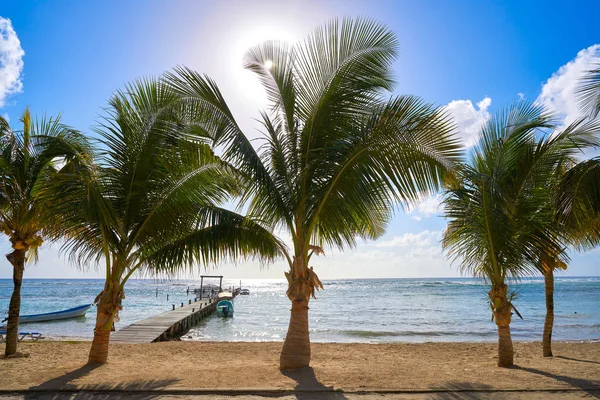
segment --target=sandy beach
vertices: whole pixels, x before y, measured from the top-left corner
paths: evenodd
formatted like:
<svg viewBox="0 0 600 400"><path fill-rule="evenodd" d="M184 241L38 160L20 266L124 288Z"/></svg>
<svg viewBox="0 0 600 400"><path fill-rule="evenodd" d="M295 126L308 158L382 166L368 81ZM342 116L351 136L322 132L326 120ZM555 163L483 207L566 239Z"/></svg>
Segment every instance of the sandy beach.
<svg viewBox="0 0 600 400"><path fill-rule="evenodd" d="M49 390L72 389L102 390L113 389L129 390L242 389L340 389L348 392L386 390L422 391L427 390L600 390L600 343L555 343L555 357L550 359L541 358L541 343L515 343L515 369L496 368L496 343L357 344L313 344L312 369L290 373L278 371L278 359L281 343L212 342L169 342L135 345L111 345L109 363L96 368L85 367L90 342L49 342L21 343L21 350L31 353L29 358L0 360L0 389L7 390L45 389Z"/></svg>

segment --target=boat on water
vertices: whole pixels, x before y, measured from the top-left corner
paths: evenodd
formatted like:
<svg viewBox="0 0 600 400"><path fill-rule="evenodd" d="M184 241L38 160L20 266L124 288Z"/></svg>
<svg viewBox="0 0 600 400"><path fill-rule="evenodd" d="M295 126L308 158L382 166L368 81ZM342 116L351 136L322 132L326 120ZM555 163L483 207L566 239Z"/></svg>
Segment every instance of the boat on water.
<svg viewBox="0 0 600 400"><path fill-rule="evenodd" d="M250 293L249 289L241 289L240 291L240 295L249 295Z"/></svg>
<svg viewBox="0 0 600 400"><path fill-rule="evenodd" d="M219 316L225 317L229 317L233 316L234 309L233 307L233 303L229 300L222 300L217 303L217 312Z"/></svg>
<svg viewBox="0 0 600 400"><path fill-rule="evenodd" d="M93 304L87 304L65 310L47 313L24 315L19 316L19 324L25 323L40 322L68 319L80 317L85 316L86 313ZM7 320L7 318L2 321L3 322Z"/></svg>
<svg viewBox="0 0 600 400"><path fill-rule="evenodd" d="M222 292L218 294L218 299L221 300L229 300L233 299L233 294L230 292Z"/></svg>

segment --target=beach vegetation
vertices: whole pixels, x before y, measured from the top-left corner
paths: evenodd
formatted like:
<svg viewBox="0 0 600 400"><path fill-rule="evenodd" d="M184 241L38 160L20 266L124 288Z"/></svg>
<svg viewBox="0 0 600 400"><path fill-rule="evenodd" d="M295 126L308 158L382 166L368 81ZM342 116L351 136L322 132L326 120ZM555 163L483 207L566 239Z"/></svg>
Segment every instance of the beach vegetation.
<svg viewBox="0 0 600 400"><path fill-rule="evenodd" d="M567 245L580 251L590 250L600 244L600 157L594 157L583 160L566 160L562 168L557 168L548 185L554 196L549 204L556 226L564 230L563 235L567 240ZM553 254L541 254L538 267L544 277L546 312L542 341L544 357L552 357L552 336L554 320L554 272L558 270L565 270L568 266ZM576 92L583 115L579 121L581 124L586 117L595 118L600 114L600 68L595 68L584 72ZM581 156L585 158L585 148L581 148ZM568 251L566 245L562 251Z"/></svg>
<svg viewBox="0 0 600 400"><path fill-rule="evenodd" d="M398 54L398 40L395 34L380 23L363 18L330 21L316 29L303 40L295 44L269 41L249 49L244 58L244 67L257 74L268 96L270 107L261 113L263 139L258 150L239 126L214 80L187 68L179 68L165 77L179 95L203 110L205 119L198 127L202 134L213 138L213 146L222 150L222 157L249 179L240 200L251 216L265 222L273 231L290 236L289 247L281 249L289 268L285 275L288 285L286 294L291 302L291 316L280 359L280 369L308 367L311 356L308 321L309 301L323 286L311 264L316 256L323 255L327 249L352 249L359 240L375 239L383 235L396 208L415 204L438 190L462 156L462 150L449 115L446 111L411 95L389 96L394 87L391 68Z"/></svg>
<svg viewBox="0 0 600 400"><path fill-rule="evenodd" d="M103 122L95 129L100 141L93 167L62 177L60 186L44 191L44 197L54 204L53 211L65 220L63 235L66 239L63 249L75 263L84 267L91 264L102 266L105 273L105 286L95 299L97 313L93 339L89 355L89 363L105 363L108 358L110 334L119 318L127 281L136 274L150 276L173 276L183 270L194 271L200 266L209 266L221 261L255 256L264 262L277 256L281 245L271 232L256 221L224 208L223 204L240 193L242 180L234 168L216 156L199 129L203 123L194 105L184 102L158 78L134 81L124 89L115 93L110 100Z"/></svg>
<svg viewBox="0 0 600 400"><path fill-rule="evenodd" d="M513 365L514 357L510 327L513 311L521 318L515 304L516 292L508 288L509 280L534 274L541 268L549 271L568 262L568 256L564 250L569 242L568 232L562 223L558 223L553 205L556 179L567 165L574 165L581 150L600 145L598 135L598 122L579 120L557 131L557 119L540 106L526 102L519 102L495 115L481 128L479 141L467 162L459 168L455 180L449 183L444 202L444 212L449 221L443 237L443 246L454 260L458 261L461 271L483 278L490 286L489 303L498 331L498 366L509 367Z"/></svg>
<svg viewBox="0 0 600 400"><path fill-rule="evenodd" d="M91 160L91 148L88 141L83 134L63 124L60 117L44 117L37 119L32 117L29 109L25 109L20 119L23 129L17 130L12 129L6 119L0 116L0 227L9 240L12 250L5 256L13 268L13 282L14 286L9 305L6 332L5 356L14 356L17 352L22 280L26 263L37 262L38 252L45 239L60 236L62 220L58 218L47 219L43 217L47 209L53 206L39 195L42 188L56 185L58 176L68 174L80 166L89 164Z"/></svg>

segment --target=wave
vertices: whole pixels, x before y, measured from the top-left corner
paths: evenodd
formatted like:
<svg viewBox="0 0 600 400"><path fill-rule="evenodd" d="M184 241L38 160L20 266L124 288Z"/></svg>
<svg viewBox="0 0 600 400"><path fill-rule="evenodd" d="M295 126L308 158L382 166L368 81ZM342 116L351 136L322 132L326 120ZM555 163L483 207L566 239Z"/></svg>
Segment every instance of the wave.
<svg viewBox="0 0 600 400"><path fill-rule="evenodd" d="M484 331L468 331L454 332L432 331L378 331L356 330L340 330L336 332L347 336L367 338L392 337L433 337L456 336L481 336L490 337L498 335L495 331L486 332Z"/></svg>

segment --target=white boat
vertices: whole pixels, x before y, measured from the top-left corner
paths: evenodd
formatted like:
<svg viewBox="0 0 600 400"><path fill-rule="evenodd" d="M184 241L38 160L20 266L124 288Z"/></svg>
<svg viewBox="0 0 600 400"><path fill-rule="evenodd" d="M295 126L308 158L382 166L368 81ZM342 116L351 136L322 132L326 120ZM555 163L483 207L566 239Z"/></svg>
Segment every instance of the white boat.
<svg viewBox="0 0 600 400"><path fill-rule="evenodd" d="M19 318L19 323L41 322L75 318L85 316L86 313L93 304L84 305L60 311L47 313L26 315L21 315Z"/></svg>
<svg viewBox="0 0 600 400"><path fill-rule="evenodd" d="M222 292L218 294L218 300L229 300L233 299L233 296L231 292Z"/></svg>

